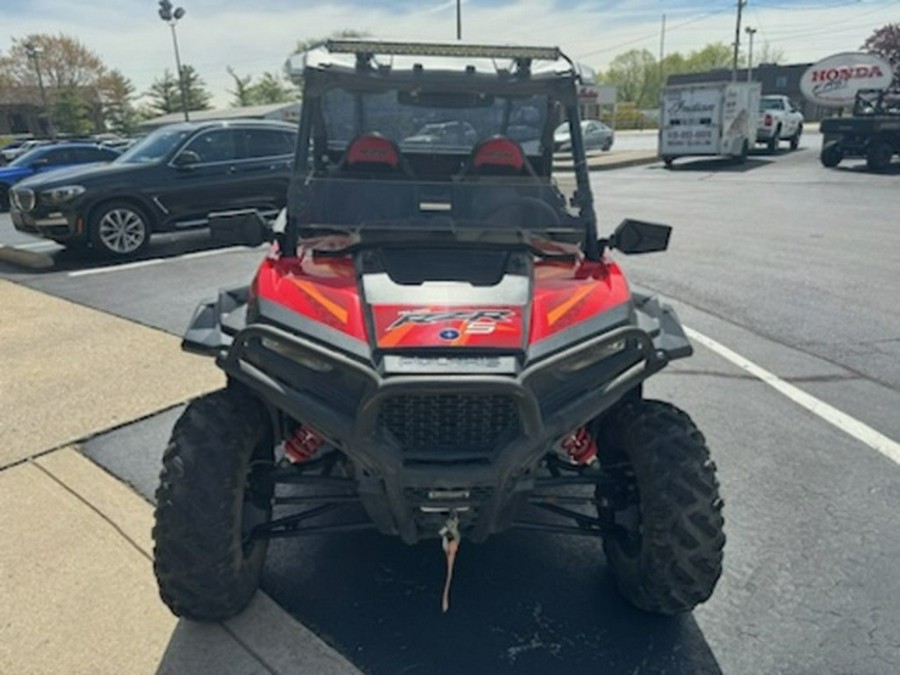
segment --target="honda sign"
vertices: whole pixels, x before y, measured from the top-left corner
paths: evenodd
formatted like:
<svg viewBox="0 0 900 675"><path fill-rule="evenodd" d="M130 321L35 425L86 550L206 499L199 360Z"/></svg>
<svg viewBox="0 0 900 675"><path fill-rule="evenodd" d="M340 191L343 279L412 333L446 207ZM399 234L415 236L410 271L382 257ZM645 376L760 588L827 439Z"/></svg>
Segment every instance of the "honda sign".
<svg viewBox="0 0 900 675"><path fill-rule="evenodd" d="M885 59L873 54L857 52L846 52L830 56L809 67L800 79L800 89L804 96L811 102L821 106L838 107L853 105L857 91L864 89L885 89L891 84L893 77L892 67Z"/></svg>

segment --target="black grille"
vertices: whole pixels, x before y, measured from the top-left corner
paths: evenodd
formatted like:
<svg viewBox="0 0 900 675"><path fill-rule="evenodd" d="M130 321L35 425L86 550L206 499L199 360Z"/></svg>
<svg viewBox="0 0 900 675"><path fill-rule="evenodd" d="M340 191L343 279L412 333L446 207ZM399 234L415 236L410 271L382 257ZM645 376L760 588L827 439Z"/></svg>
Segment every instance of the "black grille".
<svg viewBox="0 0 900 675"><path fill-rule="evenodd" d="M404 455L424 459L442 460L464 459L493 454L507 438L519 429L518 405L509 397L495 394L431 394L398 396L387 399L380 408L379 425L390 432L401 444Z"/></svg>

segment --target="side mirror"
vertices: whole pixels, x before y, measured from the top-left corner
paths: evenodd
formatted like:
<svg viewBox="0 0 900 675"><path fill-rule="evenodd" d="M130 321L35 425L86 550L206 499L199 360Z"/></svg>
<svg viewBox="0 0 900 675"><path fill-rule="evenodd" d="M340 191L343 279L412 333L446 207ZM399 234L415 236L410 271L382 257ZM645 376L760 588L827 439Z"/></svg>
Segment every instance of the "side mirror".
<svg viewBox="0 0 900 675"><path fill-rule="evenodd" d="M667 249L672 229L670 226L625 218L617 227L609 241L610 248L614 248L626 254L637 254L663 251Z"/></svg>
<svg viewBox="0 0 900 675"><path fill-rule="evenodd" d="M201 158L195 151L186 150L177 155L173 162L174 166L178 168L187 168L201 163Z"/></svg>

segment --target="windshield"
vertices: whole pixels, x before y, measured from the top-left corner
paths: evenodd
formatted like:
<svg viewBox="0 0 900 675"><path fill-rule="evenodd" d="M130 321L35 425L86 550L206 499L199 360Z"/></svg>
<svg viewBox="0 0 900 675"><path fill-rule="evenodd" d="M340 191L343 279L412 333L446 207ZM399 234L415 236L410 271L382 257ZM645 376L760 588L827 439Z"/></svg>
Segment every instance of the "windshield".
<svg viewBox="0 0 900 675"><path fill-rule="evenodd" d="M154 163L162 160L166 157L191 133L188 129L175 130L162 128L150 134L126 151L113 162L117 164L143 164Z"/></svg>
<svg viewBox="0 0 900 675"><path fill-rule="evenodd" d="M402 150L437 152L468 152L480 141L495 135L504 135L520 143L527 155L536 155L541 153L541 138L548 110L548 100L544 95L512 98L482 94L431 94L424 92L387 91L359 94L336 89L326 92L323 98L323 110L329 150L343 149L349 141L362 133L377 132L396 142Z"/></svg>
<svg viewBox="0 0 900 675"><path fill-rule="evenodd" d="M780 110L784 109L783 101L779 99L762 99L760 103L760 110Z"/></svg>
<svg viewBox="0 0 900 675"><path fill-rule="evenodd" d="M14 160L8 163L7 167L28 167L35 161L39 159L46 154L48 148L43 148L39 147L26 152Z"/></svg>

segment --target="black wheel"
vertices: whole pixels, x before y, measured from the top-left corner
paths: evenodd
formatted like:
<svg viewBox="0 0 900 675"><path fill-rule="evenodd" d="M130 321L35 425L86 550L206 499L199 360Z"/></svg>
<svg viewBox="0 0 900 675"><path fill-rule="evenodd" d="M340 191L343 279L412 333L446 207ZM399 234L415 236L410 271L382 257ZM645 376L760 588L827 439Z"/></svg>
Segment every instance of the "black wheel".
<svg viewBox="0 0 900 675"><path fill-rule="evenodd" d="M666 168L671 168L673 164L675 158L673 157L665 156L667 157L663 157L663 161Z"/></svg>
<svg viewBox="0 0 900 675"><path fill-rule="evenodd" d="M0 212L5 212L9 211L10 207L10 203L9 186L3 183L0 183Z"/></svg>
<svg viewBox="0 0 900 675"><path fill-rule="evenodd" d="M790 142L790 150L797 150L799 146L803 128L801 123L798 128L795 134L791 137Z"/></svg>
<svg viewBox="0 0 900 675"><path fill-rule="evenodd" d="M703 437L688 415L673 406L659 401L640 400L621 404L603 424L601 442L602 462L608 470L619 473L635 495L630 507L615 512L615 520L623 526L623 534L604 538L604 550L619 591L635 606L647 612L670 615L689 611L710 597L722 571L724 542L722 507L715 470Z"/></svg>
<svg viewBox="0 0 900 675"><path fill-rule="evenodd" d="M139 253L149 242L151 231L150 218L143 209L129 202L123 201L112 201L101 205L92 212L90 219L90 236L93 247L101 253L116 257L127 257Z"/></svg>
<svg viewBox="0 0 900 675"><path fill-rule="evenodd" d="M832 168L836 167L843 160L843 150L839 143L833 142L823 146L820 155L820 161L825 167Z"/></svg>
<svg viewBox="0 0 900 675"><path fill-rule="evenodd" d="M258 587L268 545L266 538L249 542L248 537L253 528L271 519L273 487L263 477L272 469L274 459L271 423L264 407L255 397L241 389L232 386L197 399L190 404L176 423L164 457L155 513L154 540L154 568L162 599L176 615L200 621L219 621L239 613L247 604Z"/></svg>
<svg viewBox="0 0 900 675"><path fill-rule="evenodd" d="M770 153L773 153L777 151L781 133L781 128L779 125L774 131L772 136L767 142L767 148Z"/></svg>
<svg viewBox="0 0 900 675"><path fill-rule="evenodd" d="M893 148L889 142L882 140L874 140L869 146L866 156L866 161L868 169L875 171L884 171L889 165L893 155Z"/></svg>

